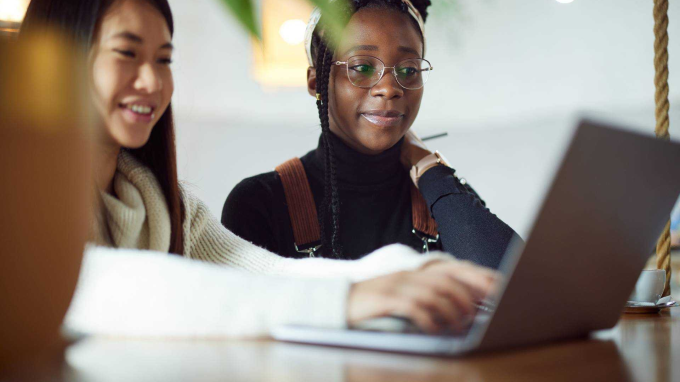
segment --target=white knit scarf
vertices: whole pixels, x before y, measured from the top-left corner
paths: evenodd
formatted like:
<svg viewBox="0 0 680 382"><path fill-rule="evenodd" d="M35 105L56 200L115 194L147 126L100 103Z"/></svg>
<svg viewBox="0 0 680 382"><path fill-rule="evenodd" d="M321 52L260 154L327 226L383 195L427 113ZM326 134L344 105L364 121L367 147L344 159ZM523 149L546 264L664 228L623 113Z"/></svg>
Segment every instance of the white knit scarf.
<svg viewBox="0 0 680 382"><path fill-rule="evenodd" d="M116 172L113 181L115 196L101 191L102 210L96 241L101 244L119 248L130 248L169 252L171 233L171 225L167 203L159 183L151 170L137 161L133 155L124 150L119 154Z"/></svg>

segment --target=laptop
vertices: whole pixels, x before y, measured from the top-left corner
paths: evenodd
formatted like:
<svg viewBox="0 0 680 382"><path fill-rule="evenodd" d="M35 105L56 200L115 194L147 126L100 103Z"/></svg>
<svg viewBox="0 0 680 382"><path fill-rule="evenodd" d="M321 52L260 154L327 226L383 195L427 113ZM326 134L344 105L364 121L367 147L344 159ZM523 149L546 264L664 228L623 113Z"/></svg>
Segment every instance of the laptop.
<svg viewBox="0 0 680 382"><path fill-rule="evenodd" d="M434 335L349 329L345 330L288 325L272 329L272 337L280 341L446 356L482 351L503 349L587 336L590 332L615 326L640 273L651 254L680 192L680 144L654 138L600 123L584 120L575 129L569 146L543 202L525 245L511 244L501 264L500 270L505 276L493 310L478 313L469 331L463 335Z"/></svg>

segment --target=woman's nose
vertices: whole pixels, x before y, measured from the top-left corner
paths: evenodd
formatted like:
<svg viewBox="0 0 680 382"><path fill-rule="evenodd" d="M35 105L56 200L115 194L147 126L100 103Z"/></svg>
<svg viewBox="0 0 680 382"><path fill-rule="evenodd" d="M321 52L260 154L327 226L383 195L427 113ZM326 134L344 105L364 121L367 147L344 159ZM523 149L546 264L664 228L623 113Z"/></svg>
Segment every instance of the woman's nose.
<svg viewBox="0 0 680 382"><path fill-rule="evenodd" d="M401 85L397 82L395 77L393 73L389 73L388 71L393 71L395 68L385 68L382 78L371 89L371 95L378 97L385 97L386 99L390 99L402 97L404 90Z"/></svg>
<svg viewBox="0 0 680 382"><path fill-rule="evenodd" d="M138 75L135 84L135 89L149 93L154 93L159 91L162 89L163 85L162 81L157 71L152 64L145 64L140 66Z"/></svg>

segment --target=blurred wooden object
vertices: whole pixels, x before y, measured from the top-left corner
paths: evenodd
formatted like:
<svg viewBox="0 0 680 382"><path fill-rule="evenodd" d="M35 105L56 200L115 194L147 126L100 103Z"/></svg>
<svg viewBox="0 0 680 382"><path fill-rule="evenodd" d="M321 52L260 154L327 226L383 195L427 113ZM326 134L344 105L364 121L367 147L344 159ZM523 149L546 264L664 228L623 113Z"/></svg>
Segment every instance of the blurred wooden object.
<svg viewBox="0 0 680 382"><path fill-rule="evenodd" d="M5 41L15 40L18 35L20 24L16 22L9 22L0 20L0 41L7 40Z"/></svg>
<svg viewBox="0 0 680 382"><path fill-rule="evenodd" d="M5 40L14 40L18 36L20 25L20 23L14 22L4 21L0 20L0 41Z"/></svg>
<svg viewBox="0 0 680 382"><path fill-rule="evenodd" d="M16 42L0 41L0 161L0 252L0 371L11 366L16 366L59 346L60 340L59 329L76 284L85 242L89 233L91 197L93 190L91 179L91 147L85 85L81 78L87 73L77 52L54 34L47 32Z"/></svg>

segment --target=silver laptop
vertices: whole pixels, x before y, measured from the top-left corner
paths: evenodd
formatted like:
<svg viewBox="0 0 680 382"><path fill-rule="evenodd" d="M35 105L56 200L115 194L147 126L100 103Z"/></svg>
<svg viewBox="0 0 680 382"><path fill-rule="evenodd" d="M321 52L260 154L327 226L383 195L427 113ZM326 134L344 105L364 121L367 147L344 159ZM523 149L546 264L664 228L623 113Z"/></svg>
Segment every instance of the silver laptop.
<svg viewBox="0 0 680 382"><path fill-rule="evenodd" d="M466 335L446 336L361 330L342 330L288 325L275 328L272 332L274 338L282 341L424 354L455 355L474 351L493 350L586 336L593 331L613 327L618 321L639 274L650 255L680 192L680 144L661 140L597 123L582 121L575 130L570 144L540 210L525 246L511 245L500 267L506 280L492 312L479 313Z"/></svg>

